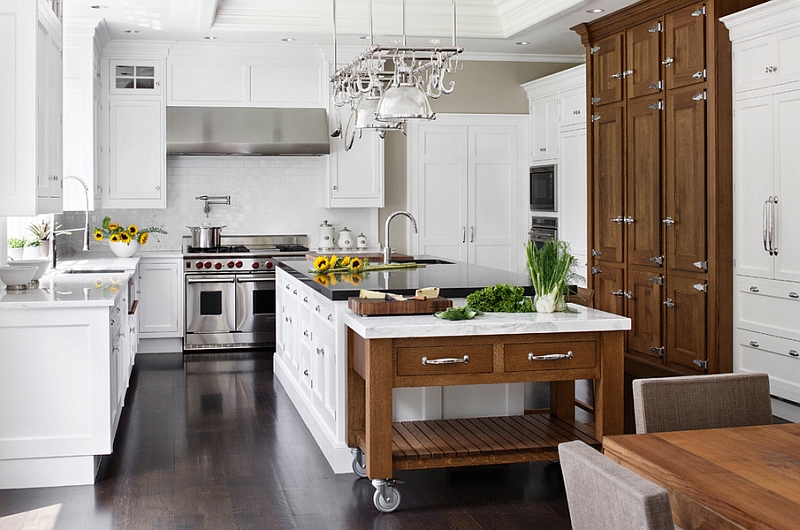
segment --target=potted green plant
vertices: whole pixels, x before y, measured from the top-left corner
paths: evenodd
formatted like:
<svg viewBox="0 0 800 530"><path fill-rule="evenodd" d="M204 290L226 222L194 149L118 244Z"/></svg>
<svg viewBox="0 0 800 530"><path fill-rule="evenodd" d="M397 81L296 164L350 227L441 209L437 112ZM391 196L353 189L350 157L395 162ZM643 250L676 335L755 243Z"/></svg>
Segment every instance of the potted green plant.
<svg viewBox="0 0 800 530"><path fill-rule="evenodd" d="M7 242L7 256L12 260L22 260L24 251L25 241L23 238L9 238Z"/></svg>
<svg viewBox="0 0 800 530"><path fill-rule="evenodd" d="M574 271L576 259L570 252L568 243L557 239L551 239L538 248L534 242L528 242L526 248L527 266L535 292L534 303L537 312L544 313L549 313L566 310L565 296L568 292L568 284L580 278Z"/></svg>
<svg viewBox="0 0 800 530"><path fill-rule="evenodd" d="M38 222L30 223L28 229L31 234L39 241L39 252L38 257L47 257L49 254L50 244L49 240L52 234L52 227L50 221L46 219L43 219Z"/></svg>

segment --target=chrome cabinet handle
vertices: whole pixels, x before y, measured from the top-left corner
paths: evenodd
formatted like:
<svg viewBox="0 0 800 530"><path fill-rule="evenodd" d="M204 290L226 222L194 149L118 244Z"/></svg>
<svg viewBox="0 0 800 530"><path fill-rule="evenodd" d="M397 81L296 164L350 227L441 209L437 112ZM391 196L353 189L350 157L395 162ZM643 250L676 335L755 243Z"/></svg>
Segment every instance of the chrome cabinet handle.
<svg viewBox="0 0 800 530"><path fill-rule="evenodd" d="M556 354L536 355L535 356L533 352L529 352L527 358L529 362L536 361L549 361L571 359L573 358L573 353L570 349L566 354Z"/></svg>
<svg viewBox="0 0 800 530"><path fill-rule="evenodd" d="M468 364L469 360L469 356L464 354L463 358L451 358L429 359L426 356L422 357L422 365L435 365L458 364Z"/></svg>
<svg viewBox="0 0 800 530"><path fill-rule="evenodd" d="M674 61L674 59L670 57L667 57L666 59L660 63L666 67L669 67Z"/></svg>
<svg viewBox="0 0 800 530"><path fill-rule="evenodd" d="M304 303L308 303L308 297L306 296L304 296L303 301Z"/></svg>
<svg viewBox="0 0 800 530"><path fill-rule="evenodd" d="M764 204L762 210L762 236L764 251L769 253L768 242L768 215L769 205L771 201L771 196L769 199L764 201Z"/></svg>
<svg viewBox="0 0 800 530"><path fill-rule="evenodd" d="M676 223L675 222L671 217L667 217L661 222L668 226L672 226Z"/></svg>
<svg viewBox="0 0 800 530"><path fill-rule="evenodd" d="M775 197L770 197L769 216L768 236L769 242L770 255L774 256L778 255L778 248L774 246L773 237L775 218L775 209L774 205L778 204L778 196L773 196Z"/></svg>
<svg viewBox="0 0 800 530"><path fill-rule="evenodd" d="M333 321L334 319L333 314L329 314L327 318L329 321Z"/></svg>
<svg viewBox="0 0 800 530"><path fill-rule="evenodd" d="M320 347L316 348L316 353L319 355L321 355L325 353L323 348L318 348Z"/></svg>
<svg viewBox="0 0 800 530"><path fill-rule="evenodd" d="M320 311L321 313L321 306L318 305L315 307L315 311L319 313Z"/></svg>
<svg viewBox="0 0 800 530"><path fill-rule="evenodd" d="M614 223L621 224L624 222L625 222L625 218L624 218L620 215L619 215L616 217L611 219L610 221Z"/></svg>
<svg viewBox="0 0 800 530"><path fill-rule="evenodd" d="M759 347L759 343L756 341L750 341L749 344L752 347L757 348Z"/></svg>
<svg viewBox="0 0 800 530"><path fill-rule="evenodd" d="M800 298L800 294L799 296L797 292L791 292L787 295L791 298L796 299Z"/></svg>
<svg viewBox="0 0 800 530"><path fill-rule="evenodd" d="M462 226L462 243L466 243L466 226Z"/></svg>
<svg viewBox="0 0 800 530"><path fill-rule="evenodd" d="M675 307L675 303L669 298L667 299L663 303L666 307L670 308Z"/></svg>
<svg viewBox="0 0 800 530"><path fill-rule="evenodd" d="M474 226L470 226L470 241L471 243L474 242Z"/></svg>
<svg viewBox="0 0 800 530"><path fill-rule="evenodd" d="M756 293L760 292L760 291L759 287L755 286L750 286L749 289L749 291Z"/></svg>
<svg viewBox="0 0 800 530"><path fill-rule="evenodd" d="M624 77L624 73L622 72L618 72L610 75L610 78L615 79L620 79Z"/></svg>
<svg viewBox="0 0 800 530"><path fill-rule="evenodd" d="M796 350L792 349L788 352L790 356L796 357L800 357L800 353Z"/></svg>

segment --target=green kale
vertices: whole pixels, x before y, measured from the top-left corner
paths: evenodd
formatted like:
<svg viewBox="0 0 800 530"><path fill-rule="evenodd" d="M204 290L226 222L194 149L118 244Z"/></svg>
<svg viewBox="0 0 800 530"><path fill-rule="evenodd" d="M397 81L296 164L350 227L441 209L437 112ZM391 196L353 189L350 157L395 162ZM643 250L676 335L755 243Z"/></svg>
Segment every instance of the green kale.
<svg viewBox="0 0 800 530"><path fill-rule="evenodd" d="M512 286L505 284L497 284L472 293L467 296L467 300L468 306L478 311L491 312L535 312L531 298L524 295L524 287Z"/></svg>

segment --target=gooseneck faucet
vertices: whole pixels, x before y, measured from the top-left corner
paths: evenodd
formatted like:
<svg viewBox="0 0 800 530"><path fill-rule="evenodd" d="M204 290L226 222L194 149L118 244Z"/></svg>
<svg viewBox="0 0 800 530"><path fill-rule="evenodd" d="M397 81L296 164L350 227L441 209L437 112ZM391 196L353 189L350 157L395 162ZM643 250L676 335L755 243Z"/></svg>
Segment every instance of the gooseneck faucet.
<svg viewBox="0 0 800 530"><path fill-rule="evenodd" d="M91 235L89 223L89 189L87 183L82 179L76 176L66 175L62 177L62 186L64 181L71 179L78 181L82 185L85 198L85 224L83 228L66 229L58 230L54 230L52 234L53 240L53 259L52 263L54 269L57 265L57 236L61 234L69 234L74 231L84 231L83 251L90 251L90 241Z"/></svg>
<svg viewBox="0 0 800 530"><path fill-rule="evenodd" d="M385 247L383 251L383 263L391 263L391 253L392 251L390 243L390 230L389 230L391 221L396 217L400 215L406 216L411 222L414 233L418 233L417 224L415 219L412 214L407 211L396 211L389 215L385 224Z"/></svg>

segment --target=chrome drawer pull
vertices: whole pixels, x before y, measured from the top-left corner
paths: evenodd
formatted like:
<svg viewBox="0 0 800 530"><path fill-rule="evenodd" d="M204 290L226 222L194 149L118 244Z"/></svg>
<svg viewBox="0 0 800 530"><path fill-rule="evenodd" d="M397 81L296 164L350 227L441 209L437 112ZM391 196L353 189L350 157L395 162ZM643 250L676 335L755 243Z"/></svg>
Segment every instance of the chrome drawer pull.
<svg viewBox="0 0 800 530"><path fill-rule="evenodd" d="M465 354L463 358L450 358L430 359L430 360L426 357L422 357L422 365L434 365L457 364L469 364L469 356Z"/></svg>
<svg viewBox="0 0 800 530"><path fill-rule="evenodd" d="M789 355L795 357L800 357L800 353L796 350L793 349L788 351Z"/></svg>
<svg viewBox="0 0 800 530"><path fill-rule="evenodd" d="M573 353L570 349L566 354L553 354L541 355L537 356L530 352L529 351L528 357L528 361L548 361L569 359L573 358Z"/></svg>
<svg viewBox="0 0 800 530"><path fill-rule="evenodd" d="M748 289L752 292L756 293L760 292L759 288L756 286L752 286Z"/></svg>
<svg viewBox="0 0 800 530"><path fill-rule="evenodd" d="M757 348L759 347L759 343L756 341L750 341L749 344L752 347Z"/></svg>
<svg viewBox="0 0 800 530"><path fill-rule="evenodd" d="M799 296L797 292L791 292L787 295L791 298L796 299L800 298L800 294Z"/></svg>

